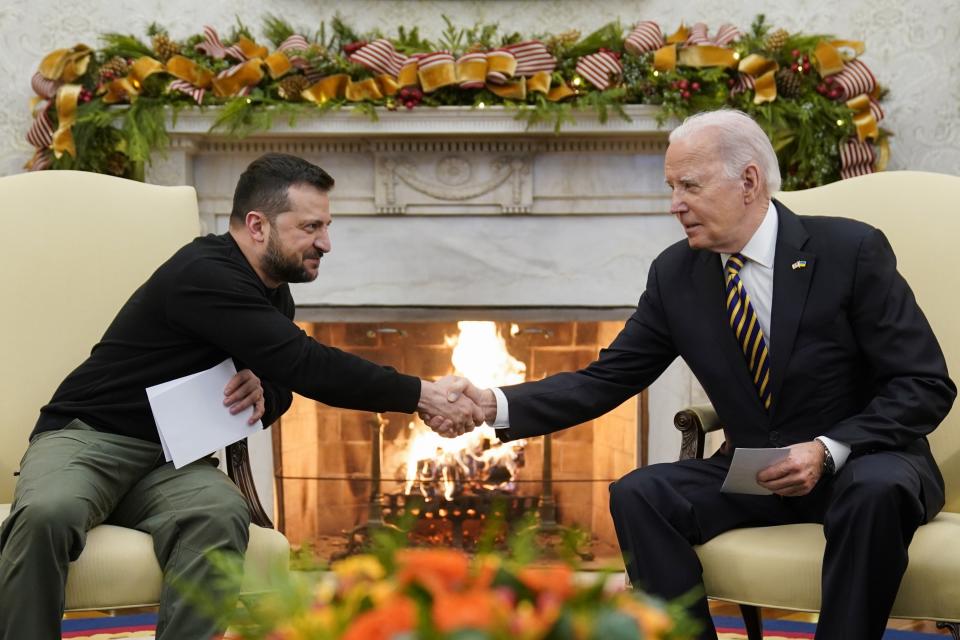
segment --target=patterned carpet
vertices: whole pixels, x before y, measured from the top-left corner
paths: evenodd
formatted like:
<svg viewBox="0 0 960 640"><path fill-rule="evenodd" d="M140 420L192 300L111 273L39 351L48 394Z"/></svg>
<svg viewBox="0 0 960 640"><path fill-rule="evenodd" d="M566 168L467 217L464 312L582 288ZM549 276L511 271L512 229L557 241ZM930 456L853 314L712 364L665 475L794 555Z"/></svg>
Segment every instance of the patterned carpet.
<svg viewBox="0 0 960 640"><path fill-rule="evenodd" d="M156 617L155 613L109 617L77 618L64 620L62 626L62 638L73 640L116 640L124 638L137 638L143 640L153 640ZM786 621L767 621L765 625L765 640L788 640L814 638L814 625L809 623ZM721 640L744 640L745 636L741 621L738 617L715 616L714 620ZM884 640L929 640L945 637L939 634L929 634L914 632L889 630L884 636Z"/></svg>

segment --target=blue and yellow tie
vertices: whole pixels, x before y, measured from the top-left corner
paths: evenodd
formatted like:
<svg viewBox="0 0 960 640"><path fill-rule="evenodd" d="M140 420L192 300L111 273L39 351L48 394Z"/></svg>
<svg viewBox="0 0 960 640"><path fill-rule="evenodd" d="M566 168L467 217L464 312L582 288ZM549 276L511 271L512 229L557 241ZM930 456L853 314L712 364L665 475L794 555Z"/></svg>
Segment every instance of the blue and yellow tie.
<svg viewBox="0 0 960 640"><path fill-rule="evenodd" d="M769 385L769 357L767 344L749 295L743 287L739 274L747 259L741 254L737 253L730 256L725 265L726 290L727 294L726 301L730 325L743 352L752 375L754 383L764 407L769 410L772 400Z"/></svg>

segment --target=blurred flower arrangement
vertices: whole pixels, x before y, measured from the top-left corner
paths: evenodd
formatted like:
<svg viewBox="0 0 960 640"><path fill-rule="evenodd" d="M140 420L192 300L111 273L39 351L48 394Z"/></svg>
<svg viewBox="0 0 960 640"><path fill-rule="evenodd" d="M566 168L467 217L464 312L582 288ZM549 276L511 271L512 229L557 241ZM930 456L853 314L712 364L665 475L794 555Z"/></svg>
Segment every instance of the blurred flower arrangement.
<svg viewBox="0 0 960 640"><path fill-rule="evenodd" d="M31 83L37 95L28 139L36 150L28 169L73 168L143 179L143 163L168 143L167 125L180 109L217 107L213 130L240 137L270 128L277 115L293 121L299 116L348 107L377 119L379 112L451 105L510 108L530 124L549 123L558 131L580 111L594 111L602 122L612 114L630 120L623 105L655 105L660 122L726 106L750 112L767 132L779 154L785 189L805 188L884 168L888 155L887 132L881 128L883 91L861 58L864 43L771 29L761 14L746 32L726 23L711 34L703 22L666 34L656 22L640 21L627 28L614 22L584 37L575 29L558 34L501 33L496 25L457 26L446 18L446 29L436 41L423 38L418 29L399 26L390 38L378 31L361 35L337 17L315 29L295 28L278 16L266 16L260 40L240 21L224 40L212 26L183 40L174 40L161 25L150 25L147 40L116 33L103 34L99 50L81 44L46 55Z"/></svg>
<svg viewBox="0 0 960 640"><path fill-rule="evenodd" d="M295 572L275 590L248 603L239 619L234 615L228 638L247 640L579 640L602 638L606 640L679 640L695 637L699 627L687 617L680 603L664 603L631 591L611 591L605 588L607 575L597 573L595 579L582 581L569 563L542 563L535 559L533 529L528 526L512 535L510 553L481 552L472 557L456 549L404 548L396 533L380 532L369 554L351 556L332 565L329 572L313 578Z"/></svg>

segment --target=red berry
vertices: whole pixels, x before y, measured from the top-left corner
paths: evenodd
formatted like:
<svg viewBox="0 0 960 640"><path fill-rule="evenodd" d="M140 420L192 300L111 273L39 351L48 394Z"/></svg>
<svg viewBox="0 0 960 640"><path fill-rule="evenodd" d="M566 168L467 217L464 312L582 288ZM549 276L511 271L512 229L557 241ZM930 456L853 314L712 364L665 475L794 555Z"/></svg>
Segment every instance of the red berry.
<svg viewBox="0 0 960 640"><path fill-rule="evenodd" d="M687 79L681 79L678 84L680 88L680 89L685 90L689 87L689 83Z"/></svg>
<svg viewBox="0 0 960 640"><path fill-rule="evenodd" d="M842 93L841 88L834 88L830 89L828 96L831 99L837 99L841 97Z"/></svg>
<svg viewBox="0 0 960 640"><path fill-rule="evenodd" d="M691 97L691 93L689 91L685 90L681 92L681 97L686 100L690 98Z"/></svg>
<svg viewBox="0 0 960 640"><path fill-rule="evenodd" d="M799 72L797 71L801 68L800 67L797 63L793 63L790 68L794 72Z"/></svg>
<svg viewBox="0 0 960 640"><path fill-rule="evenodd" d="M735 84L735 80L731 78L727 80L728 87L733 87Z"/></svg>
<svg viewBox="0 0 960 640"><path fill-rule="evenodd" d="M816 90L818 93L823 94L827 92L827 87L825 83L821 83L817 85Z"/></svg>
<svg viewBox="0 0 960 640"><path fill-rule="evenodd" d="M799 50L795 49L794 48L791 52L791 56L794 58L796 58L800 56L801 55Z"/></svg>
<svg viewBox="0 0 960 640"><path fill-rule="evenodd" d="M701 87L699 83L698 82L695 82L691 83L690 87L694 92L699 91Z"/></svg>
<svg viewBox="0 0 960 640"><path fill-rule="evenodd" d="M805 62L802 64L802 68L804 72L809 72L811 68L811 66L809 62Z"/></svg>
<svg viewBox="0 0 960 640"><path fill-rule="evenodd" d="M677 89L679 85L677 81L673 81L670 86L671 86L672 89Z"/></svg>

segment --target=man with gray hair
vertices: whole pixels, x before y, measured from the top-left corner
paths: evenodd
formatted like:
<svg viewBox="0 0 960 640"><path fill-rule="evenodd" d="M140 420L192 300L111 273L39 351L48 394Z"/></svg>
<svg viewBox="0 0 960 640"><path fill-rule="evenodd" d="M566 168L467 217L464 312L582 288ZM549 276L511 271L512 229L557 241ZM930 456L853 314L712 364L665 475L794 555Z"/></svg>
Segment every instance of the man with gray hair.
<svg viewBox="0 0 960 640"><path fill-rule="evenodd" d="M678 356L685 360L705 390L725 427L726 443L710 458L640 467L610 486L611 512L632 585L668 599L700 592L690 611L703 623L702 638L717 638L702 589L701 566L692 547L733 528L806 522L823 522L826 542L822 579L822 608L816 638L880 639L907 563L907 549L917 526L934 517L944 504L944 485L925 438L949 412L956 394L937 340L897 267L892 249L881 231L850 219L798 216L771 197L781 188L776 154L762 129L743 112L725 110L694 115L672 132L665 160L666 181L672 192L671 211L682 225L687 239L667 248L651 265L645 290L634 313L614 342L584 369L501 389L467 389L503 441L542 435L599 417L650 385ZM735 447L789 447L789 457L761 471L756 480L773 495L720 493Z"/></svg>

